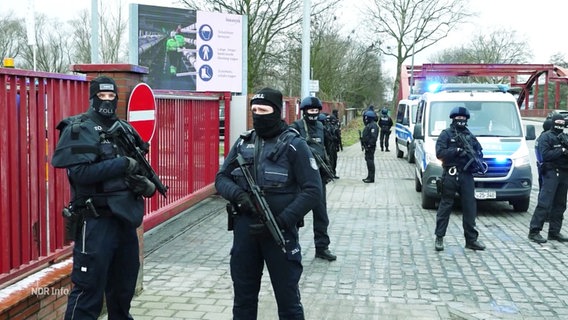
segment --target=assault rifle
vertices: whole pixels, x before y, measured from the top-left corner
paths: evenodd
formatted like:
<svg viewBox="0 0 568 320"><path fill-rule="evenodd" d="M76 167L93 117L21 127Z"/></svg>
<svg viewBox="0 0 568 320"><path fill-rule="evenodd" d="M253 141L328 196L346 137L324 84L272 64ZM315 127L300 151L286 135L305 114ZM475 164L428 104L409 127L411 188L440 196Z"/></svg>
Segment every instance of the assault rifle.
<svg viewBox="0 0 568 320"><path fill-rule="evenodd" d="M238 164L252 193L252 202L253 202L257 212L260 213L260 219L283 252L286 253L285 240L283 235L267 202L259 186L255 182L250 172L246 166L246 163L241 154L238 154L237 159Z"/></svg>
<svg viewBox="0 0 568 320"><path fill-rule="evenodd" d="M468 171L468 168L473 167L471 171L478 174L483 175L487 172L488 166L486 162L482 161L471 145L463 134L457 134L456 138L459 145L465 150L466 156L469 160L464 167L464 170Z"/></svg>
<svg viewBox="0 0 568 320"><path fill-rule="evenodd" d="M313 154L317 164L320 169L321 171L322 169L324 179L324 183L327 183L333 180L335 176L335 174L324 159L314 150L312 148L312 154Z"/></svg>
<svg viewBox="0 0 568 320"><path fill-rule="evenodd" d="M568 134L564 133L562 133L558 135L558 137L563 148L568 149Z"/></svg>
<svg viewBox="0 0 568 320"><path fill-rule="evenodd" d="M136 160L141 169L141 174L150 180L155 186L157 191L165 198L168 187L163 184L145 157L146 150L142 151L135 142L133 133L122 124L118 119L108 131L108 135L112 136L114 142L118 145L121 150L125 151L126 155Z"/></svg>
<svg viewBox="0 0 568 320"><path fill-rule="evenodd" d="M361 150L364 151L365 151L364 142L363 144L362 134L361 130L358 130L360 143L361 147Z"/></svg>

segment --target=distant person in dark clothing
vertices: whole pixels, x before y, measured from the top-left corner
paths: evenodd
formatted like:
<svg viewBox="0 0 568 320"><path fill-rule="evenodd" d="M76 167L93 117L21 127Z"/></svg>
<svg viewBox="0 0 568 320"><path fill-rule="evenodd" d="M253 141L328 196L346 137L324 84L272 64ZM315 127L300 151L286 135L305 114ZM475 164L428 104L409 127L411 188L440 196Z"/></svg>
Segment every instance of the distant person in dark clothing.
<svg viewBox="0 0 568 320"><path fill-rule="evenodd" d="M378 125L380 129L380 134L379 138L381 151L389 152L389 140L391 129L393 125L393 121L388 115L388 110L386 107L381 110L381 115L378 122Z"/></svg>
<svg viewBox="0 0 568 320"><path fill-rule="evenodd" d="M363 119L365 126L361 135L361 144L364 150L365 159L367 167L368 173L366 178L361 180L365 183L374 183L375 179L375 171L374 156L376 148L377 139L379 134L379 129L377 123L376 124L377 118L376 114L371 108L363 113Z"/></svg>
<svg viewBox="0 0 568 320"><path fill-rule="evenodd" d="M542 174L541 169L543 158L542 160L542 155L539 151L538 144L539 146L539 140L545 132L546 132L552 128L552 124L553 124L551 119L545 119L543 123L543 131L536 140L535 143L535 150L536 162L538 175L539 191L542 186Z"/></svg>

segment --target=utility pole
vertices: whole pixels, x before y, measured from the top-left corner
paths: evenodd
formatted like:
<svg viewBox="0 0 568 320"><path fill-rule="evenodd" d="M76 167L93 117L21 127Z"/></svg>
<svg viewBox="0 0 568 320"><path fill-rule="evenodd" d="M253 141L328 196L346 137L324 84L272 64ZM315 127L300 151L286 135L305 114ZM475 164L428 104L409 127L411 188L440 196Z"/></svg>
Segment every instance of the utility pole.
<svg viewBox="0 0 568 320"><path fill-rule="evenodd" d="M303 8L302 39L302 52L301 75L301 98L306 97L310 95L309 89L310 73L310 24L311 0L304 0Z"/></svg>

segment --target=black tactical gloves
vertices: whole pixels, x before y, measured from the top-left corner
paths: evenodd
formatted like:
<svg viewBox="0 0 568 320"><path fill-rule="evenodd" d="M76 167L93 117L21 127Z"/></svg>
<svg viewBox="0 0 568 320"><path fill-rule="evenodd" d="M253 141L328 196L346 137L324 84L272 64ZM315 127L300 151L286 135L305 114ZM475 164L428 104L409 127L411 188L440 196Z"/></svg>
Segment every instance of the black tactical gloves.
<svg viewBox="0 0 568 320"><path fill-rule="evenodd" d="M128 176L135 174L139 169L139 165L137 161L134 159L130 157L124 157L126 160L125 175Z"/></svg>
<svg viewBox="0 0 568 320"><path fill-rule="evenodd" d="M249 214L256 215L257 213L256 209L251 199L249 194L245 192L243 192L238 195L236 199L237 211L241 214Z"/></svg>
<svg viewBox="0 0 568 320"><path fill-rule="evenodd" d="M129 189L137 195L141 195L145 197L151 197L155 193L156 189L155 185L147 178L145 176L134 174L135 175L130 175L125 178L125 182Z"/></svg>

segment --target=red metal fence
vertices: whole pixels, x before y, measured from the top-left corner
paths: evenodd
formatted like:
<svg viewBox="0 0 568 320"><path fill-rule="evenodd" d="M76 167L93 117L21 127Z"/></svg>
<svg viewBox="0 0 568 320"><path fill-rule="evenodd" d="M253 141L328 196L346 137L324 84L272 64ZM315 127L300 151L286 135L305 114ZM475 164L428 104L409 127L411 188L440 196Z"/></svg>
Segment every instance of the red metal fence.
<svg viewBox="0 0 568 320"><path fill-rule="evenodd" d="M63 220L60 209L69 201L69 188L65 170L55 170L49 164L59 133L55 128L58 122L67 116L83 112L88 104L88 83L84 76L67 75L0 68L0 200L0 289L21 277L70 254L70 245L64 242ZM166 199L158 195L148 200L143 227L148 230L214 192L213 184L215 175L219 167L219 105L225 105L226 114L230 114L230 94L222 93L196 95L176 92L155 92L157 105L156 131L152 140L149 161L156 170L161 179L169 188ZM230 121L227 116L225 127L229 126Z"/></svg>

